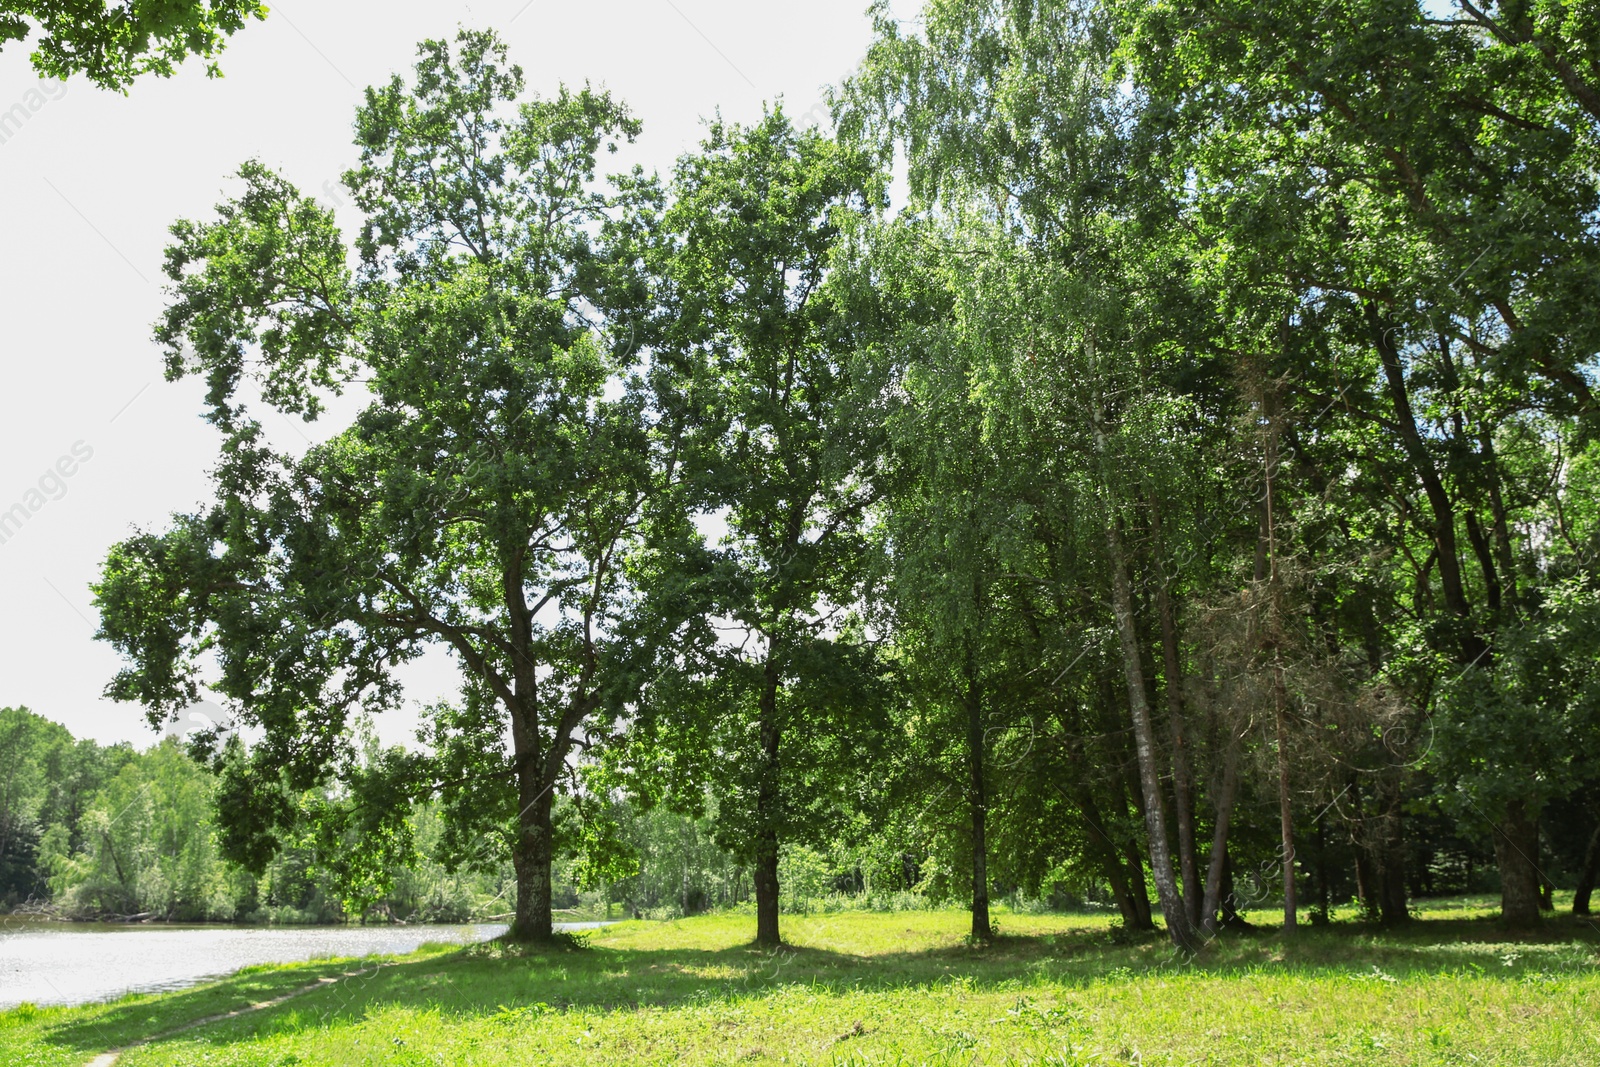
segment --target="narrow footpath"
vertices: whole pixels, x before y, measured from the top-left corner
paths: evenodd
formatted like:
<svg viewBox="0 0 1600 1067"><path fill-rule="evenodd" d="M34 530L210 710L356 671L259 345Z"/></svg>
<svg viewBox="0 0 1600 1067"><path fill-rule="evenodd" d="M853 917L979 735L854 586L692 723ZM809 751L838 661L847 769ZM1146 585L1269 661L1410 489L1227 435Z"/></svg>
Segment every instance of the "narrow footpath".
<svg viewBox="0 0 1600 1067"><path fill-rule="evenodd" d="M126 1052L139 1047L168 1039L203 1026L275 1007L295 998L336 983L344 979L356 977L367 972L357 971L334 977L323 977L314 982L269 1000L253 1003L232 1011L210 1015L105 1052L88 1061L85 1067L113 1067Z"/></svg>

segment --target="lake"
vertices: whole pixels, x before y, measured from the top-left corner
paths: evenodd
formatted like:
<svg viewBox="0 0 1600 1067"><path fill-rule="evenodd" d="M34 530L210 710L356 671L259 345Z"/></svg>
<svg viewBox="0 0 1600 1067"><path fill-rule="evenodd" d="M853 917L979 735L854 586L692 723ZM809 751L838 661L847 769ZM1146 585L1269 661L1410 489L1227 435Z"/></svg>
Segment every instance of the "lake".
<svg viewBox="0 0 1600 1067"><path fill-rule="evenodd" d="M508 930L505 924L427 925L355 927L238 927L135 924L54 923L0 917L0 1010L25 1002L41 1005L78 1004L115 998L127 993L170 991L256 964L298 962L320 957L407 953L428 942L465 944L496 937ZM595 928L604 923L563 923L557 929L572 930Z"/></svg>

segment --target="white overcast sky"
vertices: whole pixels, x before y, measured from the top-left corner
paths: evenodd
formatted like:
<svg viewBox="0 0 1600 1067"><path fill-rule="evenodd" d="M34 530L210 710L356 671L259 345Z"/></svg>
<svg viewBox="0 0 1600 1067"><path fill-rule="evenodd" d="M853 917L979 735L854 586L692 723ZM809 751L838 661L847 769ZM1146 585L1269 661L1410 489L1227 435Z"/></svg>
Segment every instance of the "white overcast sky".
<svg viewBox="0 0 1600 1067"><path fill-rule="evenodd" d="M0 547L0 706L25 706L101 742L154 740L139 708L105 701L99 694L120 663L113 649L93 640L95 614L89 589L107 547L137 527L158 527L175 511L192 510L207 499L216 438L200 419L199 382L165 383L149 330L162 308L160 263L171 221L208 216L240 162L256 157L278 168L303 189L321 196L353 161L350 128L362 88L411 67L416 41L453 34L459 25L498 28L535 92L550 93L559 83L604 85L627 101L645 124L636 159L662 171L699 141L703 120L718 109L733 121L758 117L763 103L783 96L790 114L803 115L860 59L870 39L865 0L612 0L588 3L479 0L475 3L290 0L234 38L221 60L226 77L210 81L193 61L171 80L141 79L125 98L75 79L41 97L23 45L0 52L0 114L22 103L29 117L0 144L0 513L25 499L62 457L93 450L20 530ZM441 658L410 672L408 696L424 701L453 692L450 665ZM277 440L286 447L338 429L326 418L311 428L276 420ZM411 715L379 725L389 740L410 740Z"/></svg>

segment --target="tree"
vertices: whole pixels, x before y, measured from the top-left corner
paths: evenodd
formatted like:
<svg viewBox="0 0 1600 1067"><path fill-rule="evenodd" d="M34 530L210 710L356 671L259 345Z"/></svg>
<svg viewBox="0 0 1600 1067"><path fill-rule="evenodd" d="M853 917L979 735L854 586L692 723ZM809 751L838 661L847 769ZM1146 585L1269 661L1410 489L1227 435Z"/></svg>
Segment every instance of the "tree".
<svg viewBox="0 0 1600 1067"><path fill-rule="evenodd" d="M596 185L597 157L639 129L619 102L590 89L522 102L523 78L492 33L463 31L455 43L423 42L414 79L370 89L355 122L361 163L344 178L364 216L355 267L330 214L258 163L242 168L243 190L208 223L178 222L166 264L173 297L159 331L170 377L206 375L210 420L224 435L213 506L113 547L97 590L102 632L130 661L107 688L112 698L142 702L153 721L193 702L204 683L265 736L247 753L236 744L221 752L223 837L230 855L260 868L295 815L287 797L329 780L374 790L357 845L409 809L383 800L444 789L506 840L517 874L515 937L551 938L552 801L570 785L570 753L597 738L622 698L628 555L665 480L673 478L671 426L650 416L649 390L631 346L608 347L596 309L626 296L630 208L649 196L648 182L610 193ZM433 643L450 651L462 671L463 699L436 717L433 760L400 760L378 781L360 767L350 714L392 708L401 695L393 670ZM322 391L360 383L372 399L350 427L297 458L271 453L242 393L246 380L278 411L315 416Z"/></svg>
<svg viewBox="0 0 1600 1067"><path fill-rule="evenodd" d="M1066 511L1088 506L1102 517L1100 574L1123 662L1152 870L1172 938L1185 950L1195 947L1187 910L1174 879L1160 782L1167 754L1158 748L1151 711L1153 691L1134 599L1135 559L1127 534L1145 495L1121 440L1148 442L1149 434L1136 420L1162 410L1165 390L1149 380L1184 306L1182 260L1150 221L1170 210L1172 197L1138 162L1161 147L1144 138L1136 98L1115 91L1104 18L1090 6L1042 4L1040 8L931 4L923 36L907 37L881 12L878 41L852 91L844 125L848 134L877 137L885 152L896 142L908 152L914 205L949 217L993 219L1012 245L1010 283L1026 294L1007 336L995 329L994 373L1014 386L1006 403L1027 414L1030 431L1050 442L1034 463L1054 478L1051 506Z"/></svg>
<svg viewBox="0 0 1600 1067"><path fill-rule="evenodd" d="M856 598L864 552L863 525L871 491L863 476L875 456L871 386L853 355L863 329L848 289L830 274L851 227L880 203L880 178L870 159L814 132L797 131L779 108L748 128L714 122L700 152L680 160L663 226L655 357L694 376L686 405L700 414L685 453L696 507L722 520L727 530L703 562L709 616L724 620L737 641L704 650L698 697L681 697L680 711L699 710L675 735L717 757L718 807L718 838L753 868L758 923L757 944L780 943L778 864L783 843L820 833L852 748L843 737L871 703L872 657L848 617Z"/></svg>
<svg viewBox="0 0 1600 1067"><path fill-rule="evenodd" d="M51 882L56 900L86 914L155 915L168 919L201 920L233 917L228 871L218 862L212 824L214 778L183 751L176 740L168 739L127 764L100 789L78 823L83 839L81 850L54 858Z"/></svg>
<svg viewBox="0 0 1600 1067"><path fill-rule="evenodd" d="M1273 303L1293 294L1285 319L1306 355L1291 366L1306 439L1333 432L1368 445L1361 467L1374 501L1397 516L1388 540L1407 562L1426 643L1438 658L1397 655L1385 666L1424 705L1456 674L1478 692L1527 692L1498 678L1501 639L1518 648L1516 632L1541 598L1540 548L1517 527L1556 486L1541 476L1521 477L1507 450L1544 452L1549 470L1550 419L1593 422L1592 367L1600 336L1588 299L1600 266L1595 167L1600 141L1588 13L1579 4L1457 4L1454 11L1403 0L1349 0L1310 11L1245 4L1112 4L1131 76L1161 104L1149 113L1172 130L1169 183L1187 189L1186 223L1238 271L1229 289ZM1478 793L1502 857L1503 915L1514 926L1535 923L1532 860L1548 768L1501 763L1502 784ZM1453 714L1497 714L1483 701L1453 704ZM1452 738L1496 729L1489 720ZM1323 470L1324 484L1338 484L1336 468Z"/></svg>
<svg viewBox="0 0 1600 1067"><path fill-rule="evenodd" d="M70 752L71 738L65 729L22 708L0 708L0 902L13 903L32 897L46 887L37 866L37 853L50 791L49 771L51 763L59 763L62 752Z"/></svg>
<svg viewBox="0 0 1600 1067"><path fill-rule="evenodd" d="M1600 721L1600 600L1591 581L1575 578L1547 587L1523 623L1503 628L1498 637L1494 672L1456 672L1443 680L1438 712L1439 743L1428 762L1452 788L1446 799L1465 823L1488 824L1502 878L1502 910L1507 919L1526 926L1537 920L1540 908L1539 816L1547 801L1573 794L1597 772L1595 747L1577 740L1594 735Z"/></svg>
<svg viewBox="0 0 1600 1067"><path fill-rule="evenodd" d="M0 0L0 44L25 41L35 28L43 31L31 59L40 74L63 79L80 72L100 87L125 91L135 78L146 73L168 78L179 64L192 55L205 58L209 76L221 76L215 60L233 34L243 28L247 19L265 19L268 8L259 0L132 0L124 4L110 4L103 0Z"/></svg>
<svg viewBox="0 0 1600 1067"><path fill-rule="evenodd" d="M984 436L982 408L972 398L971 371L956 343L916 330L900 354L898 379L907 400L891 422L893 468L879 532L888 560L887 619L913 690L902 745L919 756L907 766L923 788L911 801L933 805L945 791L965 801L970 874L971 937L990 940L988 845L991 788L988 749L1010 649L997 635L1012 619L1001 603L1003 578L992 538L1003 536L1006 502L994 489L1004 470ZM927 796L930 784L943 781L941 794Z"/></svg>
<svg viewBox="0 0 1600 1067"><path fill-rule="evenodd" d="M24 708L0 708L0 903L16 903L50 895L49 879L52 855L82 850L88 844L85 815L108 782L136 757L128 744L101 746L88 739L75 740L65 728Z"/></svg>

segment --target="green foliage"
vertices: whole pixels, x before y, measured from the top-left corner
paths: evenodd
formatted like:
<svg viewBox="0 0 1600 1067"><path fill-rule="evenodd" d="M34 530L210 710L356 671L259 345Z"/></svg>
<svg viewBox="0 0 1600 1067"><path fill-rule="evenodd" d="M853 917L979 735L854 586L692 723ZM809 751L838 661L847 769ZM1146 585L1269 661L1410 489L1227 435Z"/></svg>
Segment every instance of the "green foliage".
<svg viewBox="0 0 1600 1067"><path fill-rule="evenodd" d="M714 837L717 825L714 811L698 818L682 815L661 805L642 812L630 805L613 806L611 814L625 839L629 863L613 872L621 876L608 881L603 891L607 901L616 900L641 915L680 916L728 906L750 899L751 887L747 869L719 847Z"/></svg>
<svg viewBox="0 0 1600 1067"><path fill-rule="evenodd" d="M1114 901L1131 944L1151 928L1150 883L1176 941L1262 903L1309 896L1322 920L1355 895L1368 919L1398 924L1419 894L1475 887L1492 861L1509 923L1534 924L1550 873L1598 869L1597 642L1600 115L1594 4L1343 0L1318 8L1228 2L929 2L915 23L874 6L875 43L837 99L839 135L797 130L779 107L748 126L716 121L669 177L599 177L602 157L639 132L625 107L593 88L533 100L492 33L423 43L414 76L369 89L355 125L359 159L345 178L364 220L348 241L330 213L258 163L212 220L174 225L169 306L157 330L170 376L206 378L208 417L224 435L213 505L113 547L98 588L102 633L128 660L107 691L162 721L213 691L260 740L195 739L217 772L218 852L318 906L362 914L401 897L433 915L459 908L463 880L516 874L518 936L545 935L558 878L599 902L675 916L756 901L760 942L778 946L777 911L911 894L923 904L971 896L979 941L988 897ZM73 884L111 895L115 834L88 816L53 822L33 763L0 760L0 872L15 897L39 863L89 865ZM461 667L460 698L428 709L421 754L375 747L357 724L401 701L396 668L436 644ZM334 392L360 387L371 399L352 424L297 458L267 449L254 403L314 419ZM186 845L173 839L144 869L181 883ZM31 753L69 751L23 720L0 720ZM903 167L910 197L890 212L889 177Z"/></svg>
<svg viewBox="0 0 1600 1067"><path fill-rule="evenodd" d="M1453 786L1452 802L1461 816L1471 822L1497 822L1512 801L1529 801L1540 808L1548 800L1569 795L1600 774L1599 755L1588 741L1600 728L1600 599L1589 580L1573 579L1546 589L1542 604L1523 621L1500 632L1493 669L1471 668L1442 682L1436 714L1437 738L1430 760L1442 779Z"/></svg>
<svg viewBox="0 0 1600 1067"><path fill-rule="evenodd" d="M844 135L907 161L912 198L882 263L923 283L922 307L952 309L937 325L905 330L906 439L934 441L903 473L885 538L905 599L924 614L958 583L918 581L913 536L939 529L918 504L954 502L951 459L985 449L1019 461L1020 477L985 456L973 465L1000 497L975 511L1000 564L1028 577L1024 638L1010 636L978 662L995 672L1021 651L1038 672L1068 648L1055 683L1076 704L1028 761L1037 773L999 813L1016 834L1051 811L1039 792L1080 781L1065 810L1092 827L1078 844L1031 844L1017 872L1031 878L1121 844L1116 699L1106 709L1105 659L1082 636L1106 631L1103 568L1129 567L1133 629L1118 633L1130 686L1167 703L1175 727L1168 751L1138 754L1149 809L1149 771L1178 774L1177 726L1189 732L1201 826L1233 810L1224 768L1245 760L1244 800L1283 779L1282 804L1345 819L1366 884L1420 862L1395 845L1402 796L1433 793L1500 842L1501 877L1530 903L1538 845L1527 829L1546 800L1577 795L1595 776L1584 742L1593 647L1558 635L1568 577L1592 578L1594 556L1569 514L1586 514L1597 333L1588 293L1600 272L1595 166L1600 110L1581 5L1481 5L1442 18L1433 5L1358 1L1315 8L1131 3L928 4L914 32L878 7L877 41L840 102ZM908 657L936 653L947 627L905 631ZM1327 848L1299 873L1328 893ZM1239 851L1261 848L1246 821L1234 831ZM980 617L1003 627L1004 605Z"/></svg>
<svg viewBox="0 0 1600 1067"><path fill-rule="evenodd" d="M273 798L303 810L303 834L279 841L253 864L240 864L226 850L233 821L218 818L219 806L260 801L230 793L228 770L217 776L171 737L141 753L126 745L102 747L89 740L75 741L63 727L19 709L0 709L0 737L5 739L0 780L10 834L2 868L9 879L0 908L27 906L74 918L143 916L172 921L334 922L384 918L411 921L460 921L495 913L494 899L505 895L509 873L504 856L460 873L447 864L446 820L439 801L413 803L401 786L418 757L361 739L361 759L348 792L312 789L294 797L281 789Z"/></svg>
<svg viewBox="0 0 1600 1067"><path fill-rule="evenodd" d="M413 78L370 89L355 122L360 161L344 178L365 218L350 249L327 211L257 163L240 170L244 193L220 207L214 222L176 224L167 263L172 299L156 337L168 350L168 376L204 375L210 419L225 433L212 508L114 547L97 590L104 637L129 660L107 691L145 705L155 721L194 700L203 681L265 736L227 764L232 795L265 798L339 783L340 803L224 808L230 854L257 863L309 818L324 845L360 844L345 879L357 902L381 893L385 869L408 850L394 800L442 791L452 811L484 799L471 830L495 824L528 879L519 894L532 935L548 922L551 798L568 787L567 755L582 736L597 735L625 700L635 642L618 637L629 611L623 575L651 501L674 476L654 460L673 447L674 426L652 415L651 390L637 352L608 342L603 311L632 292L629 213L648 208L653 189L640 178L598 183L597 159L637 133L638 123L609 95L589 89L523 100L523 76L494 34L463 31L454 43L424 42ZM388 756L360 765L351 746L352 716L391 709L401 697L393 669L434 643L450 651L462 668L463 701L433 718L434 762ZM309 418L357 376L370 401L351 426L298 458L271 453L241 392L248 377L266 405Z"/></svg>
<svg viewBox="0 0 1600 1067"><path fill-rule="evenodd" d="M13 906L31 899L44 900L50 895L49 875L53 863L85 845L86 831L82 821L107 782L128 765L134 754L126 745L103 748L88 741L75 741L66 729L23 708L0 708L0 906Z"/></svg>
<svg viewBox="0 0 1600 1067"><path fill-rule="evenodd" d="M70 912L124 915L149 912L176 919L232 919L235 887L217 858L212 834L212 778L170 739L131 762L105 784L76 824L84 845L75 853L54 852L45 856L56 903Z"/></svg>
<svg viewBox="0 0 1600 1067"><path fill-rule="evenodd" d="M699 152L680 159L651 263L657 308L648 335L658 361L683 369L680 404L698 413L685 435L683 507L723 530L709 545L680 548L673 568L688 579L693 642L673 648L645 694L635 764L674 772L669 799L695 813L708 783L717 792L716 840L754 869L758 895L772 908L780 842L820 842L832 831L859 785L848 772L865 764L883 695L881 672L851 605L863 589L864 525L873 494L865 476L874 461L876 384L857 350L871 335L870 306L841 267L852 235L881 203L882 180L866 156L815 132L801 132L779 108L748 128L715 122ZM642 590L647 599L681 595L679 586Z"/></svg>
<svg viewBox="0 0 1600 1067"><path fill-rule="evenodd" d="M100 87L125 91L136 77L146 74L167 78L189 56L206 59L208 75L216 78L221 73L215 61L231 35L243 28L248 19L264 19L269 8L258 0L134 0L120 5L100 0L7 0L0 4L0 44L27 41L34 29L42 31L32 55L33 66L42 74L63 79L80 72Z"/></svg>

